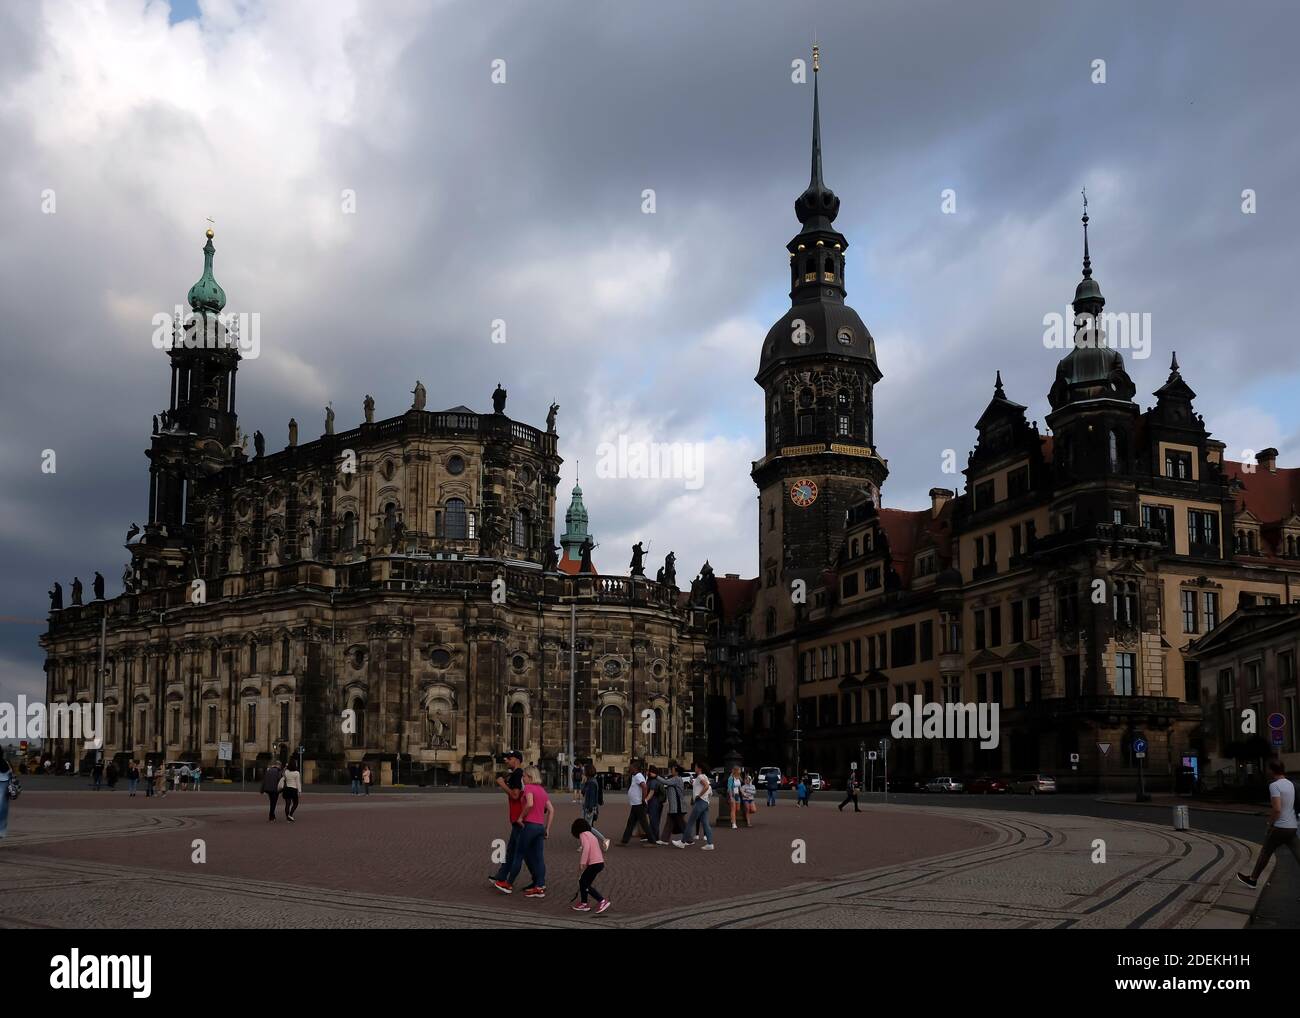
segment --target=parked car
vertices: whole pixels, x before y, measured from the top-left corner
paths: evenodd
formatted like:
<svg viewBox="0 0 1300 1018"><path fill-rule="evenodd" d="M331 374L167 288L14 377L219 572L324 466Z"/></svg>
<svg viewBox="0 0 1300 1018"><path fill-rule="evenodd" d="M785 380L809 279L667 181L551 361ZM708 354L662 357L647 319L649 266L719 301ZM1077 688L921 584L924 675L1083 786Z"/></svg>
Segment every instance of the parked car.
<svg viewBox="0 0 1300 1018"><path fill-rule="evenodd" d="M926 788L928 792L962 792L964 787L962 783L949 776L941 776L933 779L927 783Z"/></svg>
<svg viewBox="0 0 1300 1018"><path fill-rule="evenodd" d="M783 778L779 767L773 766L764 766L759 768L754 782L756 787L759 792L767 792L769 776L775 774L778 789L786 786L786 779Z"/></svg>
<svg viewBox="0 0 1300 1018"><path fill-rule="evenodd" d="M979 794L1004 793L1009 791L1009 783L1002 779L985 775L976 778L966 783L965 788L966 793Z"/></svg>
<svg viewBox="0 0 1300 1018"><path fill-rule="evenodd" d="M829 787L828 783L824 781L818 772L808 772L809 783L812 791L820 791Z"/></svg>
<svg viewBox="0 0 1300 1018"><path fill-rule="evenodd" d="M1032 795L1043 793L1051 794L1057 791L1055 778L1049 775L1037 774L1031 774L1014 779L1009 786L1012 792Z"/></svg>
<svg viewBox="0 0 1300 1018"><path fill-rule="evenodd" d="M890 776L888 784L888 791L892 793L905 793L910 794L927 792L926 782L911 776Z"/></svg>

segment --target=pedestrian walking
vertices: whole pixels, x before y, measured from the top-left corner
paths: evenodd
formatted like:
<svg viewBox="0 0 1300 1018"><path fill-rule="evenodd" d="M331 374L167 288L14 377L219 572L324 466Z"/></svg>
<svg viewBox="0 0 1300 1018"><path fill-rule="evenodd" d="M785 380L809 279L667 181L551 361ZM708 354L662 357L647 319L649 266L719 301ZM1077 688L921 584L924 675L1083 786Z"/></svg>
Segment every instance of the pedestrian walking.
<svg viewBox="0 0 1300 1018"><path fill-rule="evenodd" d="M496 784L507 796L509 822L511 826L510 836L507 842L505 857L495 875L489 877L490 882L501 891L504 884L507 889L502 893L510 893L508 878L515 860L523 830L522 812L523 808L524 774L522 767L522 754L516 750L506 752L504 759L508 770L507 775L497 777Z"/></svg>
<svg viewBox="0 0 1300 1018"><path fill-rule="evenodd" d="M712 793L711 783L705 773L702 763L696 761L693 766L692 790L694 798L694 802L686 823L686 835L684 840L673 842L674 847L684 848L694 844L694 836L697 824L702 828L706 843L703 850L714 850L712 826L709 821L709 803Z"/></svg>
<svg viewBox="0 0 1300 1018"><path fill-rule="evenodd" d="M585 779L582 784L582 817L588 824L593 833L601 842L604 850L608 850L610 846L610 840L601 833L596 827L600 808L603 804L603 789L593 765L588 762L583 771Z"/></svg>
<svg viewBox="0 0 1300 1018"><path fill-rule="evenodd" d="M289 822L294 822L302 785L301 774L292 756L285 766L283 777L283 794L285 802L284 810L286 818Z"/></svg>
<svg viewBox="0 0 1300 1018"><path fill-rule="evenodd" d="M155 776L156 792L161 797L165 797L167 793L167 778L165 768L160 765L155 769Z"/></svg>
<svg viewBox="0 0 1300 1018"><path fill-rule="evenodd" d="M647 768L646 803L649 826L652 833L652 838L656 844L665 844L660 838L664 801L662 791L663 782L655 765L651 765Z"/></svg>
<svg viewBox="0 0 1300 1018"><path fill-rule="evenodd" d="M599 914L607 910L612 902L596 889L593 882L596 876L602 872L605 864L600 839L585 819L579 818L572 821L571 832L574 837L579 839L580 858L579 865L580 876L578 894L580 900L572 905L572 909L577 912L589 912L593 909L588 903L589 893L597 903L595 911Z"/></svg>
<svg viewBox="0 0 1300 1018"><path fill-rule="evenodd" d="M183 789L188 789L191 775L191 770L188 764L183 764L179 771L177 786Z"/></svg>
<svg viewBox="0 0 1300 1018"><path fill-rule="evenodd" d="M645 802L647 782L638 761L633 761L630 766L631 772L628 790L629 814L621 842L624 847L629 844L634 828L639 828L645 835L643 841L650 844L657 844L657 835L650 829Z"/></svg>
<svg viewBox="0 0 1300 1018"><path fill-rule="evenodd" d="M1260 875L1275 851L1285 845L1300 863L1300 841L1297 834L1296 796L1294 784L1285 776L1285 768L1280 759L1269 762L1269 769L1274 779L1269 785L1270 809L1266 836L1251 875L1237 874L1238 880L1250 887L1256 887Z"/></svg>
<svg viewBox="0 0 1300 1018"><path fill-rule="evenodd" d="M202 770L201 765L196 765L191 772L192 790L198 791L201 787L202 775Z"/></svg>
<svg viewBox="0 0 1300 1018"><path fill-rule="evenodd" d="M808 807L808 785L805 778L800 778L796 787L797 806Z"/></svg>
<svg viewBox="0 0 1300 1018"><path fill-rule="evenodd" d="M65 776L71 776L72 772L72 768L71 761L65 761L64 766L64 772Z"/></svg>
<svg viewBox="0 0 1300 1018"><path fill-rule="evenodd" d="M93 782L93 787L96 791L100 790L103 781L104 771L104 766L102 762L96 761L92 768Z"/></svg>
<svg viewBox="0 0 1300 1018"><path fill-rule="evenodd" d="M744 817L746 826L749 827L749 819L744 810L742 798L743 775L739 766L734 766L730 775L727 780L726 793L730 808L730 820L732 830L737 829L737 820L738 814Z"/></svg>
<svg viewBox="0 0 1300 1018"><path fill-rule="evenodd" d="M776 802L776 794L778 790L780 780L778 772L770 768L765 779L767 794L767 804L769 808L775 806Z"/></svg>
<svg viewBox="0 0 1300 1018"><path fill-rule="evenodd" d="M356 763L349 764L349 771L351 782L351 794L356 795L361 795L361 774L360 765Z"/></svg>
<svg viewBox="0 0 1300 1018"><path fill-rule="evenodd" d="M135 797L140 777L140 772L138 764L133 760L131 760L128 767L128 785L129 797Z"/></svg>
<svg viewBox="0 0 1300 1018"><path fill-rule="evenodd" d="M370 766L368 764L363 767L361 778L365 796L369 796L372 780L372 774Z"/></svg>
<svg viewBox="0 0 1300 1018"><path fill-rule="evenodd" d="M810 805L814 790L814 783L810 774L804 774L805 789L805 806Z"/></svg>
<svg viewBox="0 0 1300 1018"><path fill-rule="evenodd" d="M262 793L267 795L269 799L269 821L274 822L277 803L284 784L283 772L278 762L272 761L265 773L261 789Z"/></svg>
<svg viewBox="0 0 1300 1018"><path fill-rule="evenodd" d="M752 775L745 774L741 789L742 805L746 819L747 827L752 823L757 811L755 798L757 790Z"/></svg>
<svg viewBox="0 0 1300 1018"><path fill-rule="evenodd" d="M2 749L0 749L0 838L7 838L7 829L10 804L10 795L11 783L17 779Z"/></svg>
<svg viewBox="0 0 1300 1018"><path fill-rule="evenodd" d="M522 828L517 851L506 881L497 883L497 889L503 893L510 893L521 869L526 862L533 881L524 891L524 897L530 899L543 899L546 895L546 871L544 853L545 843L555 812L537 767L531 766L524 771L523 809L521 814Z"/></svg>
<svg viewBox="0 0 1300 1018"><path fill-rule="evenodd" d="M110 760L105 769L105 780L110 791L115 790L116 783L119 777L119 773L115 764Z"/></svg>
<svg viewBox="0 0 1300 1018"><path fill-rule="evenodd" d="M846 782L846 794L845 799L838 805L838 810L842 811L846 805L852 802L854 808L854 812L860 812L858 796L858 778L856 770L850 770Z"/></svg>
<svg viewBox="0 0 1300 1018"><path fill-rule="evenodd" d="M674 761L668 767L669 775L663 782L663 794L668 828L660 836L660 842L680 841L684 833L686 816L688 808L688 795L681 766Z"/></svg>
<svg viewBox="0 0 1300 1018"><path fill-rule="evenodd" d="M151 762L147 762L145 770L146 793L146 797L152 797L154 794L154 766Z"/></svg>

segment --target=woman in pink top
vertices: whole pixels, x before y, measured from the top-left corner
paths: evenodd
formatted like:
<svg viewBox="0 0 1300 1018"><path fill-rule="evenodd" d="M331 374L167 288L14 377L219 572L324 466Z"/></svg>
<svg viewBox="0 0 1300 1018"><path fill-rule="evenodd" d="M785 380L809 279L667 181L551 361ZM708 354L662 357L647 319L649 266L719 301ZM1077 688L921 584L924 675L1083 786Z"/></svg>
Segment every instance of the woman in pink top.
<svg viewBox="0 0 1300 1018"><path fill-rule="evenodd" d="M555 811L548 794L542 783L539 769L535 766L524 769L523 805L519 819L524 826L511 868L503 887L498 883L497 888L509 894L522 867L526 861L534 882L524 891L524 898L541 899L545 897L545 871L544 846Z"/></svg>
<svg viewBox="0 0 1300 1018"><path fill-rule="evenodd" d="M579 912L589 912L593 909L587 902L588 892L594 897L597 903L596 912L601 913L608 909L611 901L602 895L593 885L594 878L604 869L604 858L600 842L587 820L579 818L573 822L571 830L573 835L579 839L581 849L579 894L581 900L572 906L573 910Z"/></svg>

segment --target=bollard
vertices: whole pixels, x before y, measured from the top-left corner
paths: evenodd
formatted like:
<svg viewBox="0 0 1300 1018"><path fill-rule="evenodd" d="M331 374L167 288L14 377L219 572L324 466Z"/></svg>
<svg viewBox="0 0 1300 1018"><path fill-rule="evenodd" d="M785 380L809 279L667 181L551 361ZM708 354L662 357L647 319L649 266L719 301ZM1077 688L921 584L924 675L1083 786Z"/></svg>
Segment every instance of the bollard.
<svg viewBox="0 0 1300 1018"><path fill-rule="evenodd" d="M1187 806L1183 805L1173 806L1173 822L1175 830L1185 831L1190 829L1189 812Z"/></svg>

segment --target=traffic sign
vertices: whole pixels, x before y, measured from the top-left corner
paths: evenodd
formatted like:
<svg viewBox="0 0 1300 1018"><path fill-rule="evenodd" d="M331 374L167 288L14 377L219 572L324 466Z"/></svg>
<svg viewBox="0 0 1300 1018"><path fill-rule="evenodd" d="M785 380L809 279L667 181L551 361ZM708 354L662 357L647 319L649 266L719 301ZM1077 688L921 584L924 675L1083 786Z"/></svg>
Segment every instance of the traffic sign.
<svg viewBox="0 0 1300 1018"><path fill-rule="evenodd" d="M232 760L232 742L218 742L218 759L228 761Z"/></svg>
<svg viewBox="0 0 1300 1018"><path fill-rule="evenodd" d="M1147 755L1145 751L1135 751L1134 755L1138 759L1144 759Z"/></svg>
<svg viewBox="0 0 1300 1018"><path fill-rule="evenodd" d="M1110 743L1097 743L1098 748L1103 757L1107 755L1110 748Z"/></svg>
<svg viewBox="0 0 1300 1018"><path fill-rule="evenodd" d="M874 761L878 758L876 750L870 750L867 755L869 761Z"/></svg>
<svg viewBox="0 0 1300 1018"><path fill-rule="evenodd" d="M850 765L851 769L856 771L858 767L857 761L853 761Z"/></svg>
<svg viewBox="0 0 1300 1018"><path fill-rule="evenodd" d="M1145 739L1140 738L1133 741L1133 750L1136 756L1143 757L1146 755L1147 747L1147 743Z"/></svg>
<svg viewBox="0 0 1300 1018"><path fill-rule="evenodd" d="M1267 721L1268 725L1271 729L1280 730L1286 727L1286 719L1284 715L1279 712L1273 712L1268 717Z"/></svg>
<svg viewBox="0 0 1300 1018"><path fill-rule="evenodd" d="M1070 755L1070 763L1074 764L1079 762L1080 758L1079 754L1076 752L1072 752Z"/></svg>
<svg viewBox="0 0 1300 1018"><path fill-rule="evenodd" d="M1271 745L1274 747L1281 747L1283 744L1283 732L1279 729L1273 729L1271 733Z"/></svg>

